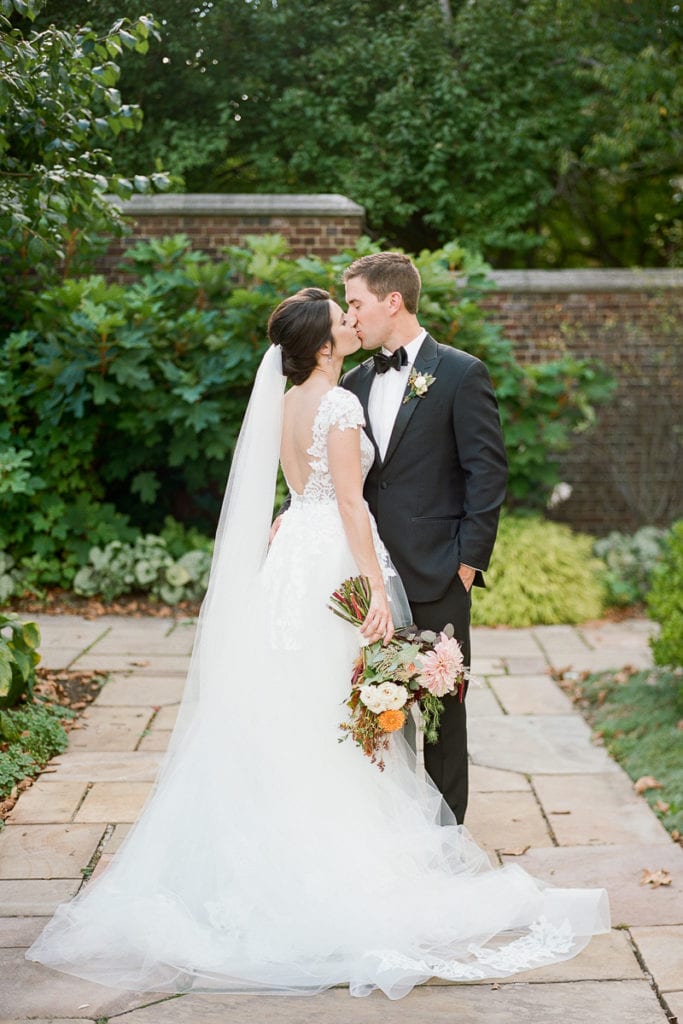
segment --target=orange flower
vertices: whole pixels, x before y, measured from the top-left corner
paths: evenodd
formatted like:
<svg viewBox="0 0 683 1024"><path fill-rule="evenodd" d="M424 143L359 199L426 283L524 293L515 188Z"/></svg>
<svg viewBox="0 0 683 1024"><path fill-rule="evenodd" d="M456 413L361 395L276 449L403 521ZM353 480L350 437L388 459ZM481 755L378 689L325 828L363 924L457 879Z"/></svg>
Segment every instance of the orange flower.
<svg viewBox="0 0 683 1024"><path fill-rule="evenodd" d="M378 723L384 732L391 732L399 730L404 726L405 718L403 711L391 709L380 713L378 717Z"/></svg>

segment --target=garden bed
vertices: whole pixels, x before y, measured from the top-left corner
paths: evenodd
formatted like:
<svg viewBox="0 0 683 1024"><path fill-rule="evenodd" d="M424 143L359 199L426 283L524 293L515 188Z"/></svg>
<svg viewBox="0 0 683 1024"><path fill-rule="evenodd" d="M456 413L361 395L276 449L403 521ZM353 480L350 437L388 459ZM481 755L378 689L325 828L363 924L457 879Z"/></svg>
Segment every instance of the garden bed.
<svg viewBox="0 0 683 1024"><path fill-rule="evenodd" d="M37 668L33 700L2 712L4 729L16 728L20 735L10 740L0 734L0 828L22 792L28 789L49 760L66 749L68 740L67 733L74 728L80 728L79 716L98 695L106 679L106 674L90 671L72 671Z"/></svg>
<svg viewBox="0 0 683 1024"><path fill-rule="evenodd" d="M683 744L683 668L657 667L640 671L627 666L619 670L590 674L585 672L576 679L561 672L555 674L555 678L593 729L594 737L605 746L611 757L622 766L633 781L635 790L643 795L674 840L683 846L683 760L680 755Z"/></svg>
<svg viewBox="0 0 683 1024"><path fill-rule="evenodd" d="M200 601L183 601L173 605L169 605L144 595L126 595L109 602L104 601L98 597L83 597L59 588L46 590L44 597L14 598L7 603L7 608L23 617L39 614L59 615L64 614L78 615L90 620L104 615L118 615L132 617L186 618L195 616L199 613Z"/></svg>

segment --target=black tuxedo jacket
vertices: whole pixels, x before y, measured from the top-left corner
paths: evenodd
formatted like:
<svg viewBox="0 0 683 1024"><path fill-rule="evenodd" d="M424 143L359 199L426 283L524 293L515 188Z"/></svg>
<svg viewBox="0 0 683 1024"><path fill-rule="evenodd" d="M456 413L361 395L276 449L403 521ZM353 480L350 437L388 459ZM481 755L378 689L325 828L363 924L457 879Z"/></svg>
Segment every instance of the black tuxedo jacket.
<svg viewBox="0 0 683 1024"><path fill-rule="evenodd" d="M375 373L372 358L345 374L340 384L358 396L365 411L366 432L376 446L376 460L365 481L364 495L377 522L379 533L404 583L411 602L439 601L453 582L461 562L481 570L487 569L496 536L500 508L504 500L507 480L507 464L497 404L488 372L482 361L461 350L439 344L427 334L414 363L414 370L431 374L435 379L425 394L400 405L384 460L380 457L369 420L368 400ZM474 584L485 585L479 571Z"/></svg>

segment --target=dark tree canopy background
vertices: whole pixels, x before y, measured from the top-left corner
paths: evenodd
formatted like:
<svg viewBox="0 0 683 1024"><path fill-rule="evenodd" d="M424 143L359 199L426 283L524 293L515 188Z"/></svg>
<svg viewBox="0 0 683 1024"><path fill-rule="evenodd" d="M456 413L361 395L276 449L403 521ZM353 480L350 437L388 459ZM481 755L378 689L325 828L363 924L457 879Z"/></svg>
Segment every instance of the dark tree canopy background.
<svg viewBox="0 0 683 1024"><path fill-rule="evenodd" d="M365 206L372 234L412 250L439 245L454 237L481 250L497 266L683 265L683 23L680 5L667 0L421 0L393 3L359 0L155 0L144 11L139 0L49 0L37 23L74 26L87 21L104 30L118 17L152 13L162 25L161 38L144 57L123 54L120 88L126 103L140 103L146 115L142 134L117 139L113 159L118 172L129 175L157 160L168 171L184 176L187 191L341 192Z"/></svg>

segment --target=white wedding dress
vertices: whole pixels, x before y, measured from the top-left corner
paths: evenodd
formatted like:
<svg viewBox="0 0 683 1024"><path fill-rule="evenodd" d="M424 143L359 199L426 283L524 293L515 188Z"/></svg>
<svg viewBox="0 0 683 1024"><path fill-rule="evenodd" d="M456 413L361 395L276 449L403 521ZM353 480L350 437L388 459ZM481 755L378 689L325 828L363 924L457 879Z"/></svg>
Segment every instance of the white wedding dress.
<svg viewBox="0 0 683 1024"><path fill-rule="evenodd" d="M348 985L351 995L362 996L377 988L397 999L431 976L458 982L500 977L573 957L594 934L610 930L605 890L569 890L544 886L515 865L495 869L461 826L439 824L444 808L435 787L421 776L401 734L393 734L383 773L338 731L360 638L355 630L326 609L329 594L356 569L342 525L327 464L328 430L357 428L364 421L360 403L351 393L336 387L322 398L314 424L310 477L303 494L295 494L265 561L235 607L222 611L218 627L205 629L196 644L192 673L206 669L184 709L157 789L112 864L71 902L62 905L27 954L30 959L113 987L153 991L220 991L313 994L333 985ZM211 579L217 596L231 577L216 563ZM362 470L367 473L373 458L372 444L362 435ZM381 565L391 573L386 551L376 538Z"/></svg>

